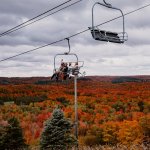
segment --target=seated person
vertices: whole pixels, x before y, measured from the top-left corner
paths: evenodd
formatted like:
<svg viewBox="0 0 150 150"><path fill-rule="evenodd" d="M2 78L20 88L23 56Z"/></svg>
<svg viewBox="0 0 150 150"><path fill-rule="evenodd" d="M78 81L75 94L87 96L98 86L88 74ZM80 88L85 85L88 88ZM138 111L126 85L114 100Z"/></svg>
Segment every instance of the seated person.
<svg viewBox="0 0 150 150"><path fill-rule="evenodd" d="M72 74L74 75L78 75L79 71L78 63L77 61L72 69Z"/></svg>
<svg viewBox="0 0 150 150"><path fill-rule="evenodd" d="M59 76L62 71L63 71L64 65L63 58L61 61L61 64L57 72L56 68L54 71L54 72L53 76L52 74L51 81L54 77L57 81L59 78Z"/></svg>
<svg viewBox="0 0 150 150"><path fill-rule="evenodd" d="M68 75L68 64L66 63L65 62L62 70L63 76L63 78L65 81Z"/></svg>
<svg viewBox="0 0 150 150"><path fill-rule="evenodd" d="M54 77L58 82L59 74L59 70L58 72L55 68L54 72L55 71L53 75L51 77L51 81Z"/></svg>

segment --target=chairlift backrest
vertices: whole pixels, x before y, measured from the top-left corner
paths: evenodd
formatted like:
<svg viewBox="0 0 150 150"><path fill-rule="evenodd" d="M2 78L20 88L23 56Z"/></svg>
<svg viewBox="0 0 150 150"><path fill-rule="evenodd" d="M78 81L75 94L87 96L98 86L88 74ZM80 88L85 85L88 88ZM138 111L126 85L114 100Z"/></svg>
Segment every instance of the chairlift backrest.
<svg viewBox="0 0 150 150"><path fill-rule="evenodd" d="M105 2L107 1L103 0L104 3L97 2L93 5L92 10L92 27L89 27L89 28L91 31L92 36L95 40L104 41L116 43L125 43L123 42L127 41L128 36L126 32L125 31L124 19L124 15L121 9L114 7L110 4L109 4ZM112 9L119 10L121 12L123 20L123 32L120 33L107 31L103 30L99 30L94 24L94 9L95 5L98 5L96 4Z"/></svg>
<svg viewBox="0 0 150 150"><path fill-rule="evenodd" d="M65 55L69 56L67 55L74 56L75 60L76 58L75 62L78 62L78 56L76 54L72 53L63 53L61 54L56 54L54 58L54 70L57 70L56 63L56 58L59 56L67 56ZM65 64L65 61L64 62Z"/></svg>

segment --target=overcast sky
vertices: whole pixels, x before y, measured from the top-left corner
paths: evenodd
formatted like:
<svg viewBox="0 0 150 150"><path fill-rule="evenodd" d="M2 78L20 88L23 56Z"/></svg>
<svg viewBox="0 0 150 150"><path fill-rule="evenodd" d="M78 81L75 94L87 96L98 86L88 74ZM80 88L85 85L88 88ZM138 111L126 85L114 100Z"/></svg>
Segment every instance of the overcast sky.
<svg viewBox="0 0 150 150"><path fill-rule="evenodd" d="M118 44L96 41L92 37L90 31L85 32L77 36L70 38L71 50L72 53L76 53L81 61L84 61L84 66L81 71L85 71L87 75L150 75L150 18L150 6L129 15L125 16L125 29L128 34L128 41L123 44ZM66 9L52 15L38 22L5 36L0 37L0 60L35 48L43 45L57 41L87 29L91 26L91 12L92 6L96 1L96 0L82 0L83 1ZM54 56L58 53L63 53L68 50L67 41L65 40L56 44L38 50L6 61L0 62L0 77L19 77L42 76L51 76L53 71L54 63ZM50 9L68 0L0 0L0 33L1 33ZM129 12L150 3L149 0L106 0L114 6L120 8L125 13ZM101 6L96 6L94 11L95 25L99 24L116 17L120 16L120 12L105 8ZM122 18L99 27L101 29L117 32L122 32ZM56 59L57 68L59 66L61 57ZM69 56L69 60L76 61L74 56ZM64 7L76 1L78 0L73 0ZM97 0L97 1L101 2L103 0ZM51 12L57 11L55 9ZM66 60L66 57L62 59Z"/></svg>

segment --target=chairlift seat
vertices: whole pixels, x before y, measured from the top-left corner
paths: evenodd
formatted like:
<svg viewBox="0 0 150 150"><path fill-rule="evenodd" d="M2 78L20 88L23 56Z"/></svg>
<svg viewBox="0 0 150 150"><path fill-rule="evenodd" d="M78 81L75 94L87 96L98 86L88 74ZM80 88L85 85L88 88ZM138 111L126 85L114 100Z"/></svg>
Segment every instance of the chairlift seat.
<svg viewBox="0 0 150 150"><path fill-rule="evenodd" d="M91 28L90 27L92 36L95 40L104 41L116 43L124 43L124 42L121 38L118 33L114 32L107 31L103 30L94 29L94 30Z"/></svg>

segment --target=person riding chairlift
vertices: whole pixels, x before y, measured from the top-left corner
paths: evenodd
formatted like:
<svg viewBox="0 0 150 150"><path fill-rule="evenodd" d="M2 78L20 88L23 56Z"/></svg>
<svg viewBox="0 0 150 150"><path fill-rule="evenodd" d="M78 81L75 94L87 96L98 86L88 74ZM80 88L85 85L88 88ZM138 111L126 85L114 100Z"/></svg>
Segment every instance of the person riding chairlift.
<svg viewBox="0 0 150 150"><path fill-rule="evenodd" d="M59 74L59 73L55 68L54 73L51 77L51 81L54 77L58 82Z"/></svg>
<svg viewBox="0 0 150 150"><path fill-rule="evenodd" d="M66 63L64 63L64 66L62 71L63 75L63 80L66 80L68 76L68 64Z"/></svg>
<svg viewBox="0 0 150 150"><path fill-rule="evenodd" d="M59 69L59 71L63 71L65 64L63 61L63 58L61 61L61 65Z"/></svg>
<svg viewBox="0 0 150 150"><path fill-rule="evenodd" d="M71 79L72 69L71 62L69 62L68 71L68 75L69 79Z"/></svg>
<svg viewBox="0 0 150 150"><path fill-rule="evenodd" d="M51 76L51 80L54 78L58 81L60 73L63 71L64 65L63 58L61 61L61 65L58 70L58 72L55 68L54 72L55 71L53 75Z"/></svg>
<svg viewBox="0 0 150 150"><path fill-rule="evenodd" d="M71 76L78 75L79 71L79 69L78 62L76 62L74 66L73 68L72 66L72 75L69 76Z"/></svg>

